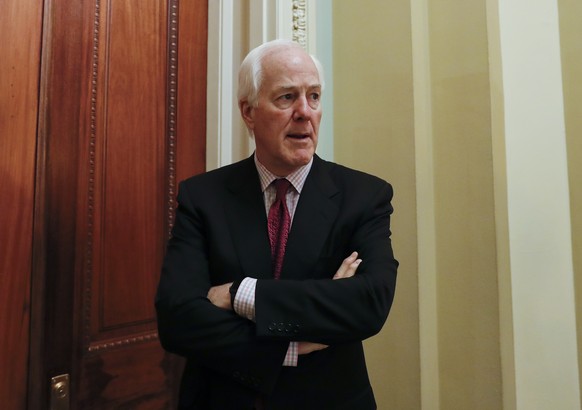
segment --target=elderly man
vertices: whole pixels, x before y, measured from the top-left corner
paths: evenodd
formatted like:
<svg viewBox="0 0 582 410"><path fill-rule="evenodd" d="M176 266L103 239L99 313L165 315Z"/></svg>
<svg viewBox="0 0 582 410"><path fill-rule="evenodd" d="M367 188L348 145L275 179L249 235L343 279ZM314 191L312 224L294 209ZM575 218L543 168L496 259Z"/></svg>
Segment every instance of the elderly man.
<svg viewBox="0 0 582 410"><path fill-rule="evenodd" d="M375 409L376 405L366 369L362 341L380 331L386 319L394 297L397 263L393 255L390 238L391 186L381 179L322 160L315 153L321 116L322 71L319 63L294 42L275 40L252 50L242 63L239 74L239 104L241 115L256 144L255 155L240 162L191 178L180 184L175 225L169 243L156 298L160 339L165 349L188 358L181 384L180 409Z"/></svg>

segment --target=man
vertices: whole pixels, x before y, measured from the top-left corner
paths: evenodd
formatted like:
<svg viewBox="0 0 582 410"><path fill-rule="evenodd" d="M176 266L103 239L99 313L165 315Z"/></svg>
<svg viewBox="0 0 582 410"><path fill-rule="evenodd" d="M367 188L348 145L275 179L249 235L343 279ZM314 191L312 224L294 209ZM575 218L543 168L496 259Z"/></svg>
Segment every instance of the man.
<svg viewBox="0 0 582 410"><path fill-rule="evenodd" d="M239 106L243 120L257 143L254 155L243 161L191 178L180 185L176 219L164 264L156 300L160 339L165 349L188 358L181 385L180 409L375 409L376 405L368 377L361 341L379 332L387 317L394 295L397 265L390 243L391 186L378 178L325 161L315 155L321 112L322 75L319 63L295 43L277 40L254 49L243 61L239 74Z"/></svg>

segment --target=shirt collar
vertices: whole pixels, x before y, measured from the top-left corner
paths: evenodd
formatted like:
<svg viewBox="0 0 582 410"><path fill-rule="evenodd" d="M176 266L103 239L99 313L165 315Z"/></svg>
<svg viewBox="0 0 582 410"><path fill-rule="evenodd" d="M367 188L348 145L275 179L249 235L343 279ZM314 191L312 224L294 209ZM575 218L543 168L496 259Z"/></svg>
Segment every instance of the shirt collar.
<svg viewBox="0 0 582 410"><path fill-rule="evenodd" d="M285 177L288 180L298 193L300 194L313 163L313 156L308 163ZM255 153L254 158L255 164L259 175L262 193L264 192L271 183L276 179L281 178L271 172L260 162Z"/></svg>

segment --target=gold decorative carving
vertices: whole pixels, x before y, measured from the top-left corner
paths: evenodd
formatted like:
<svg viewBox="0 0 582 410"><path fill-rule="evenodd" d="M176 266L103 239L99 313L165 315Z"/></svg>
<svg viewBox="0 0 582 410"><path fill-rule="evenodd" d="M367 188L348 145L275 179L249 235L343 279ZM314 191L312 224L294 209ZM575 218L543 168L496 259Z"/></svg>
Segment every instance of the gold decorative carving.
<svg viewBox="0 0 582 410"><path fill-rule="evenodd" d="M89 167L88 190L87 231L87 239L85 257L85 277L83 314L83 344L85 348L88 348L90 341L90 331L92 287L93 265L93 232L94 228L95 190L95 174L97 127L97 98L98 90L97 86L98 80L99 42L101 7L100 0L95 0L95 8L93 20L93 35L92 40L93 44L92 51L90 105L90 124L89 147Z"/></svg>
<svg viewBox="0 0 582 410"><path fill-rule="evenodd" d="M292 9L293 25L292 36L292 40L300 44L303 48L307 48L307 23L306 0L293 0Z"/></svg>
<svg viewBox="0 0 582 410"><path fill-rule="evenodd" d="M147 342L158 338L157 332L138 336L134 337L108 341L99 343L94 343L89 346L88 349L89 352L93 352L109 350L118 347L130 345L140 343Z"/></svg>
<svg viewBox="0 0 582 410"><path fill-rule="evenodd" d="M169 20L168 61L168 71L169 79L167 85L167 94L168 98L167 109L167 154L168 158L167 179L168 186L167 199L167 235L170 236L174 218L174 210L176 190L176 142L177 132L176 128L177 120L177 92L178 70L177 62L178 60L178 24L179 20L178 15L179 11L178 0L169 0L169 12L170 16Z"/></svg>

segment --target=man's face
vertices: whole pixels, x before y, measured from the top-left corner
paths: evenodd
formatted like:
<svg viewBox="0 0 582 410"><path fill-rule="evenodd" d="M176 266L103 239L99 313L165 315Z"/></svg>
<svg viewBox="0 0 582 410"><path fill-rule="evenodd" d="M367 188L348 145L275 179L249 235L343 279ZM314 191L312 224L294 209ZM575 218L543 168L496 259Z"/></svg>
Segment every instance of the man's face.
<svg viewBox="0 0 582 410"><path fill-rule="evenodd" d="M321 86L317 69L309 55L300 48L290 47L271 51L263 57L263 77L256 107L252 107L246 102L242 102L240 108L246 125L254 133L257 159L277 176L286 176L309 162L314 154L317 144L318 130L322 114L320 101Z"/></svg>

